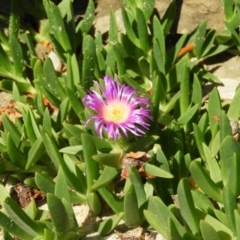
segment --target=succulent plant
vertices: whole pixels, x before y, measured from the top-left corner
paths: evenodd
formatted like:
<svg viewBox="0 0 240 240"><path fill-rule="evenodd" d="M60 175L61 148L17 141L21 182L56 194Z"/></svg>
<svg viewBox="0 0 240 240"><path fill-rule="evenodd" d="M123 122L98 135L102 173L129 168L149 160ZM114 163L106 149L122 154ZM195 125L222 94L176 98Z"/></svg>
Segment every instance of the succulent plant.
<svg viewBox="0 0 240 240"><path fill-rule="evenodd" d="M93 25L95 7L93 1L89 0L85 15L76 22L71 0L63 0L57 5L49 0L38 1L12 1L9 19L9 32L7 36L0 28L0 89L13 94L11 104L0 111L3 115L0 136L0 174L2 180L0 195L0 224L5 239L12 239L16 236L21 239L80 239L87 233L77 225L72 205L87 203L94 214L101 214L106 203L113 214L98 226L99 235L105 236L114 230L122 218L128 227L143 226L147 229L156 229L165 239L240 239L238 199L240 189L239 176L240 149L238 138L239 100L240 89L236 91L235 97L230 104L223 104L215 87L210 94L207 103L203 98L202 88L207 81L216 84L221 83L213 74L202 68L201 62L228 50L239 51L239 35L235 29L239 26L238 0L229 5L227 0L223 1L227 31L217 33L213 29L207 30L207 22L203 21L192 34L183 34L171 48L167 48L167 37L174 21L176 2L171 2L164 16L160 18L153 14L155 0L124 1L121 10L125 31L120 33L114 13L110 9L110 27L107 40L99 32L94 36L90 31ZM38 189L45 194L48 211L40 210L32 198L27 208L21 208L11 197L5 187L5 183L12 184L22 183ZM39 28L21 21L21 15L33 17ZM35 49L39 44L49 55L41 58ZM14 113L15 118L8 117L8 108Z"/></svg>

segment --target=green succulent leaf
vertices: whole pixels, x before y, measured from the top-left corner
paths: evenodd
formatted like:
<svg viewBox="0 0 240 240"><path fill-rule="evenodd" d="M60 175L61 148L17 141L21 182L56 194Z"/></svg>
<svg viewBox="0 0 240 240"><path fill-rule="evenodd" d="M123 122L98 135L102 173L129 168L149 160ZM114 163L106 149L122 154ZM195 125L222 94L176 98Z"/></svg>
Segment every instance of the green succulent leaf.
<svg viewBox="0 0 240 240"><path fill-rule="evenodd" d="M124 220L126 225L130 227L139 226L141 223L142 222L140 216L138 208L138 201L135 189L133 184L130 183L128 187L125 191L124 204Z"/></svg>
<svg viewBox="0 0 240 240"><path fill-rule="evenodd" d="M220 140L222 143L224 139L228 136L232 136L232 131L231 127L230 122L226 114L222 111L220 117Z"/></svg>
<svg viewBox="0 0 240 240"><path fill-rule="evenodd" d="M187 179L182 179L179 183L177 191L177 193L179 204L181 214L186 224L187 224L191 231L193 235L199 235L199 221L194 204L190 189Z"/></svg>
<svg viewBox="0 0 240 240"><path fill-rule="evenodd" d="M21 208L12 198L8 197L7 197L4 202L3 204L4 208L7 212L11 219L19 226L23 229L29 234L34 237L39 236L43 236L44 232L44 228L31 219Z"/></svg>
<svg viewBox="0 0 240 240"><path fill-rule="evenodd" d="M99 198L97 194L95 193L97 192L92 192L88 194L87 197L87 201L90 208L92 212L96 215L97 215L101 212L102 206Z"/></svg>
<svg viewBox="0 0 240 240"><path fill-rule="evenodd" d="M123 217L124 215L124 213L120 213L116 214L107 219L100 223L98 227L98 231L101 236L105 236L112 232Z"/></svg>
<svg viewBox="0 0 240 240"><path fill-rule="evenodd" d="M115 55L112 47L110 47L107 52L106 59L106 65L107 67L105 73L106 71L106 75L111 76L109 77L113 76L113 74L115 71Z"/></svg>
<svg viewBox="0 0 240 240"><path fill-rule="evenodd" d="M214 228L208 223L202 220L200 222L200 226L202 237L205 240L211 239L215 240L219 240L221 239L218 235Z"/></svg>
<svg viewBox="0 0 240 240"><path fill-rule="evenodd" d="M161 23L157 17L155 15L153 18L153 30L154 38L156 38L159 45L159 47L163 57L163 62L165 62L166 53L165 44L165 38L163 30Z"/></svg>
<svg viewBox="0 0 240 240"><path fill-rule="evenodd" d="M157 76L153 79L156 81L153 81L153 91L151 100L152 102L152 115L154 119L154 122L151 127L154 131L157 127L157 121L159 117L160 113L159 105L160 103L165 104L165 99L163 91L164 91L163 87L162 82L158 76Z"/></svg>
<svg viewBox="0 0 240 240"><path fill-rule="evenodd" d="M19 225L9 217L8 217L4 214L1 211L0 213L0 225L4 231L3 234L6 230L7 233L13 234L13 235L18 237L22 239L31 240L33 239L33 235L30 234L30 233L23 230L22 225ZM5 234L4 234L5 236L7 235ZM8 238L11 239L13 238ZM9 234L8 235L9 237Z"/></svg>
<svg viewBox="0 0 240 240"><path fill-rule="evenodd" d="M234 213L234 210L239 208L238 207L237 204L236 199L231 190L228 186L224 186L223 191L223 198L224 208L228 223L228 227L231 229L234 234L235 236L236 234L236 225Z"/></svg>
<svg viewBox="0 0 240 240"><path fill-rule="evenodd" d="M219 202L222 202L222 190L215 184L206 171L203 166L201 166L200 162L196 161L192 161L190 165L190 171L195 181L200 188L210 197Z"/></svg>
<svg viewBox="0 0 240 240"><path fill-rule="evenodd" d="M211 179L216 183L221 183L222 181L221 170L219 165L216 159L217 158L212 157L212 154L210 150L206 145L205 143L202 143L207 167L210 174Z"/></svg>
<svg viewBox="0 0 240 240"><path fill-rule="evenodd" d="M227 28L231 33L231 36L239 52L240 48L240 39L239 35L236 30L235 30L233 25L230 23L226 21L225 20L225 24Z"/></svg>
<svg viewBox="0 0 240 240"><path fill-rule="evenodd" d="M190 87L189 70L187 63L188 59L186 58L182 58L183 63L184 65L182 69L181 70L181 75L179 76L180 86L180 94L181 92L180 99L180 105L181 115L185 114L187 111L189 106L190 100L189 95Z"/></svg>
<svg viewBox="0 0 240 240"><path fill-rule="evenodd" d="M147 173L154 176L162 178L172 178L174 177L171 173L166 171L163 169L159 167L157 167L151 164L147 163L145 164L144 165L144 169L146 172Z"/></svg>
<svg viewBox="0 0 240 240"><path fill-rule="evenodd" d="M20 102L21 101L25 101L21 98L20 93L20 92L16 83L17 82L13 82L12 88L12 92L13 98L14 100Z"/></svg>
<svg viewBox="0 0 240 240"><path fill-rule="evenodd" d="M45 148L43 142L41 138L38 138L33 144L31 148L30 148L28 152L27 161L25 167L26 170L28 170L37 163L37 161L41 159L41 158L45 152Z"/></svg>
<svg viewBox="0 0 240 240"><path fill-rule="evenodd" d="M82 151L83 150L81 145L79 146L71 146L60 149L59 152L63 153L72 154L74 155Z"/></svg>
<svg viewBox="0 0 240 240"><path fill-rule="evenodd" d="M206 161L206 158L205 153L203 147L203 143L205 142L204 135L199 126L194 123L193 124L194 136L198 150L202 159Z"/></svg>
<svg viewBox="0 0 240 240"><path fill-rule="evenodd" d="M164 57L165 50L162 50L160 47L159 43L157 39L154 39L153 42L153 55L159 71L164 74L165 74L165 66L164 68L165 62L165 55Z"/></svg>
<svg viewBox="0 0 240 240"><path fill-rule="evenodd" d="M214 213L217 218L220 222L226 226L230 225L229 224L227 220L226 214L220 210L216 209L214 209Z"/></svg>
<svg viewBox="0 0 240 240"><path fill-rule="evenodd" d="M6 72L10 74L14 72L13 67L10 61L8 56L4 50L1 44L0 46L0 59L1 65Z"/></svg>
<svg viewBox="0 0 240 240"><path fill-rule="evenodd" d="M11 37L9 41L12 54L13 58L14 72L19 81L24 81L23 76L24 67L23 54L21 47L19 42L15 36L11 36Z"/></svg>
<svg viewBox="0 0 240 240"><path fill-rule="evenodd" d="M64 100L66 96L64 89L60 82L59 78L57 76L55 71L53 67L52 61L48 58L47 58L44 63L43 70L46 78L48 90L49 91L57 98L60 100Z"/></svg>
<svg viewBox="0 0 240 240"><path fill-rule="evenodd" d="M130 180L134 187L135 192L137 199L137 201L139 212L142 210L140 210L146 202L147 200L146 196L140 175L136 168L137 167L131 167L129 171L129 174ZM141 212L140 215L141 217Z"/></svg>
<svg viewBox="0 0 240 240"><path fill-rule="evenodd" d="M210 147L211 153L212 155L211 156L212 158L216 157L216 156L218 153L219 152L221 143L220 138L220 132L218 132L212 140Z"/></svg>
<svg viewBox="0 0 240 240"><path fill-rule="evenodd" d="M94 135L93 139L95 143L96 147L99 152L105 153L109 153L113 148L110 142L106 139L101 139L101 138L97 136L96 138Z"/></svg>
<svg viewBox="0 0 240 240"><path fill-rule="evenodd" d="M72 49L63 21L60 10L59 9L53 2L46 0L43 1L43 2L46 12L49 22L51 31L54 35L63 48L66 52L71 52L72 50Z"/></svg>
<svg viewBox="0 0 240 240"><path fill-rule="evenodd" d="M232 232L227 226L223 224L215 218L208 214L204 213L201 211L197 209L198 214L200 219L206 222L214 228L214 229L217 233L220 239L234 239L234 236Z"/></svg>
<svg viewBox="0 0 240 240"><path fill-rule="evenodd" d="M220 117L221 113L222 106L221 104L221 100L218 92L216 88L214 88L209 97L208 108L209 120L211 132L213 132L215 125L218 124L214 117Z"/></svg>
<svg viewBox="0 0 240 240"><path fill-rule="evenodd" d="M119 174L119 170L115 168L107 166L105 166L100 176L97 181L93 184L91 188L92 190L93 191L94 191L98 189L106 186Z"/></svg>
<svg viewBox="0 0 240 240"><path fill-rule="evenodd" d="M120 77L124 75L126 71L126 67L124 61L124 52L123 52L120 44L117 44L112 46L115 57L115 60L117 64L118 75L120 79L122 78Z"/></svg>
<svg viewBox="0 0 240 240"><path fill-rule="evenodd" d="M81 82L84 89L85 90L89 89L92 86L94 78L94 71L96 59L96 48L94 40L90 35L86 35L83 40L82 46L83 58L82 70L81 81L83 82Z"/></svg>
<svg viewBox="0 0 240 240"><path fill-rule="evenodd" d="M224 0L222 1L223 5L224 13L227 21L233 20L232 19L234 15L234 13L233 9L234 11L233 4L234 6L234 1L232 0L228 1Z"/></svg>
<svg viewBox="0 0 240 240"><path fill-rule="evenodd" d="M98 65L100 72L104 72L106 69L106 64L103 54L99 48L96 49L96 53L98 64Z"/></svg>
<svg viewBox="0 0 240 240"><path fill-rule="evenodd" d="M235 219L236 225L236 230L237 234L236 237L239 238L240 236L240 221L239 223L240 219L240 214L238 209L235 209L234 212Z"/></svg>
<svg viewBox="0 0 240 240"><path fill-rule="evenodd" d="M66 134L68 139L72 138L70 137L75 137L81 139L81 134L84 133L85 133L85 128L84 130L83 126L79 125L74 125L67 123L63 123L63 129L65 133Z"/></svg>
<svg viewBox="0 0 240 240"><path fill-rule="evenodd" d="M200 108L202 104L202 88L199 78L198 80L198 76L195 74L194 73L193 86L192 93L192 97L191 102L194 104L198 104L199 109Z"/></svg>
<svg viewBox="0 0 240 240"><path fill-rule="evenodd" d="M214 212L214 208L213 204L207 196L203 193L197 190L191 190L191 192L193 200L195 207L201 209L205 212L210 214Z"/></svg>
<svg viewBox="0 0 240 240"><path fill-rule="evenodd" d="M91 191L91 188L94 183L94 181L98 179L99 175L99 166L98 162L94 161L93 162L93 157L97 152L94 142L92 138L89 134L84 134L84 132L81 136L82 141L83 153L84 160L86 172L87 188L88 193L92 192Z"/></svg>
<svg viewBox="0 0 240 240"><path fill-rule="evenodd" d="M18 36L18 32L20 27L20 6L19 2L15 3L11 2L10 8L11 12L10 10L9 28L9 35L10 37L14 36L16 37Z"/></svg>
<svg viewBox="0 0 240 240"><path fill-rule="evenodd" d="M9 194L7 190L2 184L1 182L0 187L0 194L1 192L0 197L0 202L2 205L4 201L8 196L9 198Z"/></svg>
<svg viewBox="0 0 240 240"><path fill-rule="evenodd" d="M43 114L43 120L42 125L43 129L47 132L49 136L52 136L52 127L51 118L48 108L46 108Z"/></svg>
<svg viewBox="0 0 240 240"><path fill-rule="evenodd" d="M121 199L117 196L111 191L108 188L104 187L99 189L98 190L98 191L101 196L110 207L115 213L119 213L124 211L123 208L124 210L123 204L123 200Z"/></svg>
<svg viewBox="0 0 240 240"><path fill-rule="evenodd" d="M183 237L186 233L186 231L174 215L169 209L162 201L159 197L150 196L149 198L149 202L147 210L144 210L144 215L150 225L160 233L166 238L168 237L168 231L169 227L167 222L166 219L170 218L173 222L180 236Z"/></svg>
<svg viewBox="0 0 240 240"><path fill-rule="evenodd" d="M27 92L31 93L35 93L36 91L34 87L32 86L30 82L23 80L25 81L22 81L17 77L10 75L3 75L2 71L1 70L1 65L0 67L0 75L2 75L4 77L11 78L15 80L15 82L14 82L11 80L5 79L1 80L0 85L1 89L5 90L7 92L11 92L13 91L13 87L14 83L15 83L17 87L19 92L21 93L25 93Z"/></svg>
<svg viewBox="0 0 240 240"><path fill-rule="evenodd" d="M139 0L128 2L130 1L123 0L124 5L132 12L132 14L136 15L136 8L142 9L143 12L146 20L145 19L146 23L149 19L151 15L155 5L155 0L145 0L139 1Z"/></svg>
<svg viewBox="0 0 240 240"><path fill-rule="evenodd" d="M183 239L178 232L174 223L172 219L169 218L168 221L169 230L168 233L169 238L178 240L179 238L179 240Z"/></svg>
<svg viewBox="0 0 240 240"><path fill-rule="evenodd" d="M55 232L58 236L60 238L66 234L70 229L70 224L68 215L63 203L62 202L58 197L50 193L48 193L47 196L47 201L49 209L50 215L51 215L51 219L55 228Z"/></svg>
<svg viewBox="0 0 240 240"><path fill-rule="evenodd" d="M37 209L36 204L34 199L31 199L30 203L28 204L24 210L27 215L32 219L35 220L37 213Z"/></svg>
<svg viewBox="0 0 240 240"><path fill-rule="evenodd" d="M187 111L178 118L177 123L181 125L185 125L191 120L198 110L199 108L198 104L195 105L187 110Z"/></svg>
<svg viewBox="0 0 240 240"><path fill-rule="evenodd" d="M139 48L141 48L140 46L140 42L135 33L132 27L132 23L130 21L129 15L130 16L132 17L132 15L130 11L129 10L122 7L121 10L123 20L127 35L133 44Z"/></svg>
<svg viewBox="0 0 240 240"><path fill-rule="evenodd" d="M216 37L215 32L216 32L215 29L211 29L207 34L203 43L202 48L202 56L207 57L208 57L208 53L210 53L212 48L214 47L215 35Z"/></svg>
<svg viewBox="0 0 240 240"><path fill-rule="evenodd" d="M36 173L35 177L35 181L38 188L45 193L52 193L53 195L55 187L55 182L54 184L53 180L46 176L40 173Z"/></svg>
<svg viewBox="0 0 240 240"><path fill-rule="evenodd" d="M85 13L84 18L82 19L77 27L77 30L80 29L82 33L86 33L86 35L89 31L91 29L95 14L94 13L95 9L94 2L91 0L88 3L87 9Z"/></svg>
<svg viewBox="0 0 240 240"><path fill-rule="evenodd" d="M168 236L164 228L163 227L161 222L154 213L148 210L144 210L144 212L143 212L146 219L149 223L151 226L152 227L164 237L168 237Z"/></svg>
<svg viewBox="0 0 240 240"><path fill-rule="evenodd" d="M112 45L116 44L118 41L118 28L116 18L114 13L112 9L110 9L110 21L109 36L109 43Z"/></svg>
<svg viewBox="0 0 240 240"><path fill-rule="evenodd" d="M205 19L199 26L196 32L195 37L195 46L193 50L193 53L197 56L195 57L200 58L202 54L203 50L201 49L203 49L203 45L204 43L206 30L207 22Z"/></svg>
<svg viewBox="0 0 240 240"><path fill-rule="evenodd" d="M25 141L25 139L22 140L21 137L22 139L22 134L10 120L6 115L4 115L2 116L2 120L4 128L4 129L8 131L12 140L15 144L17 146L21 145L20 144L20 141L22 146L26 146L28 144Z"/></svg>
<svg viewBox="0 0 240 240"><path fill-rule="evenodd" d="M239 144L236 140L231 137L233 136L227 136L223 141L220 148L220 163L222 175L222 177L224 185L226 185L230 178L230 176L232 165L234 161L234 153L238 154L240 157L240 148Z"/></svg>
<svg viewBox="0 0 240 240"><path fill-rule="evenodd" d="M163 28L164 35L166 36L169 32L171 28L174 21L174 17L172 16L175 16L176 12L176 2L174 1L172 1L169 5L162 19L161 20Z"/></svg>
<svg viewBox="0 0 240 240"><path fill-rule="evenodd" d="M50 193L54 194L55 188L55 184L52 179L40 173L36 173L35 177L35 181L38 188L45 193ZM86 201L85 197L81 194L74 191L69 191L70 198L72 203L76 204L80 204Z"/></svg>
<svg viewBox="0 0 240 240"><path fill-rule="evenodd" d="M56 180L55 188L54 190L54 194L60 199L65 199L69 204L70 202L70 197L69 195L67 183L62 169L63 168L59 167L58 174Z"/></svg>
<svg viewBox="0 0 240 240"><path fill-rule="evenodd" d="M24 153L20 151L13 141L10 135L11 134L8 134L7 141L7 145L8 151L11 161L19 167L22 168L24 168L26 163L26 156L23 154Z"/></svg>
<svg viewBox="0 0 240 240"><path fill-rule="evenodd" d="M231 102L228 110L227 115L230 118L228 119L234 120L238 120L239 118L240 113L239 104L238 106L239 101L238 101L240 97L240 88L238 88L234 96L234 97Z"/></svg>
<svg viewBox="0 0 240 240"><path fill-rule="evenodd" d="M238 173L239 173L240 169L240 158L238 154L234 153L233 160L230 171L229 178L227 184L231 190L235 197L236 199L240 194L240 177Z"/></svg>
<svg viewBox="0 0 240 240"><path fill-rule="evenodd" d="M75 90L76 90L76 85L80 83L80 72L78 64L76 55L75 54L71 55L69 54L67 58L67 67L68 71L67 72L66 84L67 88L71 89L72 91Z"/></svg>
<svg viewBox="0 0 240 240"><path fill-rule="evenodd" d="M67 99L66 97L61 103L59 107L60 112L59 110L58 115L58 120L60 123L64 122L67 118L70 110L71 108L69 101L68 97Z"/></svg>
<svg viewBox="0 0 240 240"><path fill-rule="evenodd" d="M152 135L148 136L144 136L136 140L138 141L131 143L128 144L128 147L125 152L138 151L141 149L141 151L149 151L157 140L159 140L159 136L155 135Z"/></svg>
<svg viewBox="0 0 240 240"><path fill-rule="evenodd" d="M136 11L136 17L138 32L139 41L141 49L146 52L148 51L149 43L149 38L147 26L146 21L144 16L144 12L141 9L137 8Z"/></svg>
<svg viewBox="0 0 240 240"><path fill-rule="evenodd" d="M118 169L122 168L121 167L122 153L106 153L94 155L93 154L92 158L99 163L103 164L104 165Z"/></svg>
<svg viewBox="0 0 240 240"><path fill-rule="evenodd" d="M38 125L34 116L33 113L30 108L28 108L25 117L25 126L28 138L31 144L32 145L40 136L40 132L38 126Z"/></svg>
<svg viewBox="0 0 240 240"><path fill-rule="evenodd" d="M81 186L79 186L77 177L68 167L63 158L60 154L57 146L53 139L50 138L47 133L43 130L41 134L46 150L54 164L57 169L60 165L61 166L64 172L69 184L76 190L80 192L82 191Z"/></svg>

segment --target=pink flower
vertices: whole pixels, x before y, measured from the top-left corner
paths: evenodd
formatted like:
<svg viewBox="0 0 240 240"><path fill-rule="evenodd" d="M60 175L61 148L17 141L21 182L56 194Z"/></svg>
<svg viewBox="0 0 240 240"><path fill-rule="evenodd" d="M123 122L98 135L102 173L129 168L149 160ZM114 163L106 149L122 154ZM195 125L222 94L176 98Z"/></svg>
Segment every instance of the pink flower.
<svg viewBox="0 0 240 240"><path fill-rule="evenodd" d="M86 121L85 126L92 120L94 120L94 126L95 130L99 135L102 139L103 130L108 131L109 136L115 140L121 137L122 133L128 138L128 132L130 132L137 136L141 136L148 130L150 125L147 121L153 119L148 108L151 104L148 98L137 94L135 89L125 84L120 84L118 80L112 80L110 77L106 76L104 77L105 85L105 89L102 88L98 83L94 81L94 82L98 87L100 89L101 95L95 91L89 90L87 95L83 99L83 104L88 108L96 112Z"/></svg>

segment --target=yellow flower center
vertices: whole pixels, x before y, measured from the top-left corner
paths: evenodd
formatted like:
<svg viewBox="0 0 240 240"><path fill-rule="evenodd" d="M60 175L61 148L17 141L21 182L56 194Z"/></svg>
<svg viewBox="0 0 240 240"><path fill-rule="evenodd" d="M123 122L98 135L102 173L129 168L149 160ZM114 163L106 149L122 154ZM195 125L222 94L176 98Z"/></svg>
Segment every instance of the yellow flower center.
<svg viewBox="0 0 240 240"><path fill-rule="evenodd" d="M105 120L105 121L117 123L121 123L127 120L127 119L129 115L130 109L128 105L120 102L111 102L113 103L109 103L106 107L105 105L103 112L103 116Z"/></svg>

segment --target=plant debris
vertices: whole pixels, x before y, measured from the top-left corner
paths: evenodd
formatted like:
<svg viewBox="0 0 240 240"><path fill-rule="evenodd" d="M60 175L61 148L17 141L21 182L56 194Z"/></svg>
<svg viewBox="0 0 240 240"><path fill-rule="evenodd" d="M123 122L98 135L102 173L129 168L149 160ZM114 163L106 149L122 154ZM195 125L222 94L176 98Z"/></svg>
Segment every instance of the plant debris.
<svg viewBox="0 0 240 240"><path fill-rule="evenodd" d="M32 199L34 199L35 200L37 205L39 206L45 203L45 199L46 195L41 191L37 189L29 187L30 186L24 185L19 183L11 188L10 190L10 194L13 199L23 208L26 208Z"/></svg>

